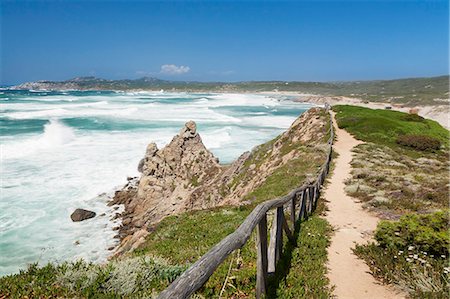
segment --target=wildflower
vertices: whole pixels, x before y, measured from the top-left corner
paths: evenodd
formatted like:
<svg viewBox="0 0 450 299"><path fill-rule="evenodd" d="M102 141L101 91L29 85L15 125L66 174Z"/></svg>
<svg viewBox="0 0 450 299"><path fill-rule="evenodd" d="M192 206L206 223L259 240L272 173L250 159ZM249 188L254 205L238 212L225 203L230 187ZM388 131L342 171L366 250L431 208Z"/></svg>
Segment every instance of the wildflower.
<svg viewBox="0 0 450 299"><path fill-rule="evenodd" d="M445 258L446 256L445 255L441 255L441 258Z"/></svg>
<svg viewBox="0 0 450 299"><path fill-rule="evenodd" d="M397 257L398 256L394 255L394 259L397 259Z"/></svg>
<svg viewBox="0 0 450 299"><path fill-rule="evenodd" d="M409 258L406 258L407 263L408 262L409 262L413 261Z"/></svg>
<svg viewBox="0 0 450 299"><path fill-rule="evenodd" d="M413 258L416 259L418 259L418 255L416 254L414 254Z"/></svg>
<svg viewBox="0 0 450 299"><path fill-rule="evenodd" d="M426 257L427 253L427 252L423 252L423 253Z"/></svg>
<svg viewBox="0 0 450 299"><path fill-rule="evenodd" d="M399 251L398 253L399 255L403 254L403 251Z"/></svg>
<svg viewBox="0 0 450 299"><path fill-rule="evenodd" d="M409 246L408 249L410 251L414 249L414 246Z"/></svg>

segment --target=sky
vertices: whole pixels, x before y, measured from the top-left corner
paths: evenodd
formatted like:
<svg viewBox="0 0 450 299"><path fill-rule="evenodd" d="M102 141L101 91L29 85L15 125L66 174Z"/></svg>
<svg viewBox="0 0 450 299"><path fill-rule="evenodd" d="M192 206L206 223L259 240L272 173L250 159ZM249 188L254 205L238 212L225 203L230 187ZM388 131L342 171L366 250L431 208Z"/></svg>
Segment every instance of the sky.
<svg viewBox="0 0 450 299"><path fill-rule="evenodd" d="M213 81L285 80L294 81L336 81L382 79L444 75L449 73L449 0L347 1L169 1L17 1L0 0L1 33L0 58L0 84L11 84L39 80L63 80L80 76L93 76L109 79L138 78L146 76L172 80Z"/></svg>

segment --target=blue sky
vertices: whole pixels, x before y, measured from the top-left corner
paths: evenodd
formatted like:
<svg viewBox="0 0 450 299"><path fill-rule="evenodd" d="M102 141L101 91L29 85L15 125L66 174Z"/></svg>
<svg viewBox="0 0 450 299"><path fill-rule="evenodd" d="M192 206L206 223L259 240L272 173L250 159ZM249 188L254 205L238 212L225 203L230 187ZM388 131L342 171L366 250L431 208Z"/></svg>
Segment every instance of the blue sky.
<svg viewBox="0 0 450 299"><path fill-rule="evenodd" d="M449 1L288 1L284 2L248 1L180 1L176 2L130 1L1 1L1 84L11 84L42 79L59 80L88 75L111 79L151 76L176 80L221 81L259 80L284 80L317 81L380 79L442 75L449 72L448 43Z"/></svg>

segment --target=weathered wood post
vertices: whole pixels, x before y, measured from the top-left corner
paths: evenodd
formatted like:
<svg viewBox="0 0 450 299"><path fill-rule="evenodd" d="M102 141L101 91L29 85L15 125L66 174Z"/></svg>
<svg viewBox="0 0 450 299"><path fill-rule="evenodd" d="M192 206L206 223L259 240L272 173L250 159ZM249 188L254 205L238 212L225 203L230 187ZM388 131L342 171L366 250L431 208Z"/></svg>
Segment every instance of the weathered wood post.
<svg viewBox="0 0 450 299"><path fill-rule="evenodd" d="M300 204L299 219L302 220L303 220L305 216L306 200L307 193L306 190L303 190L301 193L300 197L301 201Z"/></svg>
<svg viewBox="0 0 450 299"><path fill-rule="evenodd" d="M265 214L262 218L258 224L257 229L257 270L256 293L256 298L262 298L267 292L267 287L268 265L268 258L267 253L268 255L267 236L267 215Z"/></svg>
<svg viewBox="0 0 450 299"><path fill-rule="evenodd" d="M304 219L307 219L309 216L310 197L310 192L309 187L307 187L304 192L305 192L305 206L304 215Z"/></svg>
<svg viewBox="0 0 450 299"><path fill-rule="evenodd" d="M296 210L295 212L296 204L296 195L295 193L292 197L290 207L290 218L292 223L292 227L294 231L295 230L296 216Z"/></svg>
<svg viewBox="0 0 450 299"><path fill-rule="evenodd" d="M308 188L309 194L309 201L308 214L312 214L311 213L313 209L314 195L314 186L312 185Z"/></svg>
<svg viewBox="0 0 450 299"><path fill-rule="evenodd" d="M268 253L268 273L274 273L276 269L276 265L280 258L282 250L283 240L283 226L282 228L283 222L283 207L279 207L275 210L274 219L271 231L269 248Z"/></svg>

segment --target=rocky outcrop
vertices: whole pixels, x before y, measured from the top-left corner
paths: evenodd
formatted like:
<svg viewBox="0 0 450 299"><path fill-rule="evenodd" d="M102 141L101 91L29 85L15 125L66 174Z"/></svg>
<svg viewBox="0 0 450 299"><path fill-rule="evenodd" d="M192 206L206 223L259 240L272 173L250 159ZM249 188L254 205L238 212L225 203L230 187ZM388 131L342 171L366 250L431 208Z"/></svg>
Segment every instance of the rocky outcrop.
<svg viewBox="0 0 450 299"><path fill-rule="evenodd" d="M195 122L191 121L186 123L178 135L176 135L168 145L162 149L158 149L156 143L150 143L147 147L145 155L138 167L142 174L137 184L133 185L128 184L123 190L117 192L111 204L125 204L125 210L122 215L123 225L120 231L121 237L125 237L122 243L125 250L129 249L146 235L148 230L164 217L182 212L188 209L188 203L191 195L198 186L207 184L223 171L217 160L205 147L200 136L197 131Z"/></svg>
<svg viewBox="0 0 450 299"><path fill-rule="evenodd" d="M145 155L137 167L142 176L138 179L131 179L123 189L116 192L111 204L123 204L126 208L122 214L122 225L119 231L119 235L122 241L117 253L126 252L135 248L144 241L146 236L163 217L195 209L204 209L226 204L238 205L248 203L249 199L245 199L247 194L260 185L278 168L286 164L290 160L301 155L306 151L302 147L307 147L316 152L326 149L327 117L323 109L314 108L306 112L294 122L290 129L274 140L241 155L235 162L228 166L220 165L218 159L210 152L205 147L193 121L189 121L173 139L170 143L160 150L155 143L150 143L147 147Z"/></svg>
<svg viewBox="0 0 450 299"><path fill-rule="evenodd" d="M70 216L73 222L77 222L92 218L96 216L96 214L95 212L83 209L76 209Z"/></svg>

